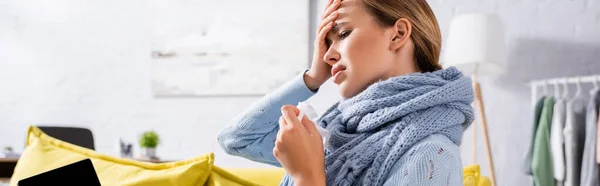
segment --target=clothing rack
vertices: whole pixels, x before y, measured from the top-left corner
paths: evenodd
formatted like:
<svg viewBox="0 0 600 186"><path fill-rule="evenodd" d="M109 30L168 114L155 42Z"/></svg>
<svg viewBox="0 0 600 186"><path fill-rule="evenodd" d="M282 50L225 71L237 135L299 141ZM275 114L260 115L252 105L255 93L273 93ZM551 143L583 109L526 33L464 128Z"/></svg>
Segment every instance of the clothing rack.
<svg viewBox="0 0 600 186"><path fill-rule="evenodd" d="M559 85L563 85L565 90L568 83L569 84L576 84L579 91L580 91L581 87L579 86L583 83L594 83L595 88L600 86L600 75L591 75L587 76L583 76L569 77L558 78L546 79L534 80L527 84L531 87L531 96L532 105L535 105L537 95L539 86L543 88L545 93L548 93L548 86L554 85L555 92L558 92Z"/></svg>
<svg viewBox="0 0 600 186"><path fill-rule="evenodd" d="M558 78L535 80L528 83L531 89L531 103L532 109L535 114L533 136L526 163L528 169L538 172L539 177L533 171L534 179L542 185L547 185L553 182L566 185L574 185L573 180L576 185L589 185L599 180L594 169L600 161L600 148L597 143L600 139L599 123L595 117L599 114L597 109L588 109L597 107L597 92L600 88L600 74L581 76ZM588 84L583 88L583 83L590 83L594 85L587 95ZM537 166L537 170L534 169L536 165L549 165L555 168L550 171L543 166ZM578 99L582 104L571 105L572 101ZM555 99L541 99L537 96L549 96ZM576 91L571 91L569 85L575 85ZM545 148L545 150L535 152L535 148ZM569 154L573 157L573 162L567 158ZM542 88L542 93L538 95L538 89ZM560 180L554 176L562 174ZM569 146L581 146L582 148L573 148ZM580 168L580 170L574 170L568 167ZM543 157L534 161L535 157ZM566 158L562 160L553 158Z"/></svg>
<svg viewBox="0 0 600 186"><path fill-rule="evenodd" d="M534 87L547 85L560 83L561 84L567 83L568 84L585 83L589 83L600 82L600 75L593 75L589 76L581 76L575 77L555 78L551 79L535 80L530 82L529 84Z"/></svg>

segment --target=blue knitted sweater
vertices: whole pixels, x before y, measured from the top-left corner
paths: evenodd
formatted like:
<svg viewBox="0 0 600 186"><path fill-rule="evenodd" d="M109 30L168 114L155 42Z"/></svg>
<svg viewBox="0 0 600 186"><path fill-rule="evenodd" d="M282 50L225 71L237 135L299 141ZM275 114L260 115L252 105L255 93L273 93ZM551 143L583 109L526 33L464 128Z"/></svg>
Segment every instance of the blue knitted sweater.
<svg viewBox="0 0 600 186"><path fill-rule="evenodd" d="M407 146L401 148L400 156L395 158L386 158L386 171L376 171L379 175L375 181L380 185L462 185L462 165L458 145L462 132L462 127L456 135L445 135L451 125L447 125L441 130L428 132ZM278 126L278 119L281 115L280 107L286 104L294 105L311 97L315 92L310 91L303 82L303 72L286 84L264 97L235 119L233 125L226 127L219 135L219 142L222 147L229 154L243 157L254 161L261 162L277 166L281 166L272 154ZM291 177L286 174L280 185L293 185ZM394 141L407 139L400 132L400 137L393 137ZM332 179L328 170L328 180L345 180L336 178ZM358 179L364 181L364 173ZM335 185L347 184L337 181ZM423 134L423 131L418 131L418 134ZM356 163L349 162L348 164L355 165ZM327 185L334 185L330 181ZM467 102L470 95L467 94ZM367 169L372 165L368 164ZM357 181L352 185L357 185ZM337 166L336 170L341 169Z"/></svg>

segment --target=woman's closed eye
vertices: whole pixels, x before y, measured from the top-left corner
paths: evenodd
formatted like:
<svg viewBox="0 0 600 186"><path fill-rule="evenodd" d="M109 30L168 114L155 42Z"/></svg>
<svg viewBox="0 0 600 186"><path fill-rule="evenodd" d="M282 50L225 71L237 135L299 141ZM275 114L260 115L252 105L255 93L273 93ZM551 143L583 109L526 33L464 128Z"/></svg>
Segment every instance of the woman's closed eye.
<svg viewBox="0 0 600 186"><path fill-rule="evenodd" d="M344 39L350 35L351 31L345 30L343 31L341 31L338 36L340 39Z"/></svg>

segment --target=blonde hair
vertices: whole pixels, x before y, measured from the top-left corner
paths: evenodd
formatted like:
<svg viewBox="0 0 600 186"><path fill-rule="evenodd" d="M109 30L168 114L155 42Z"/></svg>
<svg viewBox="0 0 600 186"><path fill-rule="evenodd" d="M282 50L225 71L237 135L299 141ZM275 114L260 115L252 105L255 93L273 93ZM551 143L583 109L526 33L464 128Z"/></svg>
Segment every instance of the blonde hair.
<svg viewBox="0 0 600 186"><path fill-rule="evenodd" d="M415 47L414 55L416 60L417 67L423 72L429 72L441 69L439 62L442 41L441 36L441 32L436 18L426 0L362 0L363 5L370 14L375 17L376 21L381 25L385 27L393 26L398 19L405 18L412 24L412 28L411 39L414 43Z"/></svg>

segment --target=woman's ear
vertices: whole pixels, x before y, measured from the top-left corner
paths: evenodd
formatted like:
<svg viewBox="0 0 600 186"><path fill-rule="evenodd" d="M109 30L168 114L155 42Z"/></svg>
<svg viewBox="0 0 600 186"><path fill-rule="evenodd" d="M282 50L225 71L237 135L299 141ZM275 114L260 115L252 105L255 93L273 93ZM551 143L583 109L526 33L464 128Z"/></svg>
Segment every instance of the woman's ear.
<svg viewBox="0 0 600 186"><path fill-rule="evenodd" d="M409 20L405 18L399 18L395 23L392 29L393 30L392 37L390 40L391 42L390 49L395 51L396 50L397 50L406 44L410 38L412 30L412 26Z"/></svg>

